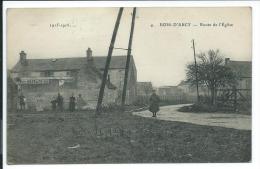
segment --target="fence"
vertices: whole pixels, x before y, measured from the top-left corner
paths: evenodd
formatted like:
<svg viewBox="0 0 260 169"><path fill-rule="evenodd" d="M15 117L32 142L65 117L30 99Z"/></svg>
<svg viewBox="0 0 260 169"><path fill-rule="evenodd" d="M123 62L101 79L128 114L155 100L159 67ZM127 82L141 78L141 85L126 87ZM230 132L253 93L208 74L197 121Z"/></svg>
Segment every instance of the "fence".
<svg viewBox="0 0 260 169"><path fill-rule="evenodd" d="M232 89L218 89L217 92L217 97L216 99L217 105L221 107L222 109L226 109L234 111L245 110L251 110L251 104L252 106L251 99L251 89L238 89L234 88Z"/></svg>

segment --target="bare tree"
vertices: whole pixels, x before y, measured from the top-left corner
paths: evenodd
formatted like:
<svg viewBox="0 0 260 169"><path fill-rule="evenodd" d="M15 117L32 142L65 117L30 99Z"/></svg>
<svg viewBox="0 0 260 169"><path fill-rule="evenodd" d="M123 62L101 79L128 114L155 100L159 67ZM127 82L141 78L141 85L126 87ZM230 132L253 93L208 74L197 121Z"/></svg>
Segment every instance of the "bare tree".
<svg viewBox="0 0 260 169"><path fill-rule="evenodd" d="M211 96L211 104L215 104L215 100L217 93L217 89L223 87L231 86L232 87L237 83L237 79L236 76L229 67L225 66L223 56L221 56L219 50L210 50L206 53L201 53L196 56L198 59L197 68L198 82L200 87L204 87L208 88L209 91ZM188 64L186 72L187 80L191 85L195 85L196 83L196 69L194 64Z"/></svg>

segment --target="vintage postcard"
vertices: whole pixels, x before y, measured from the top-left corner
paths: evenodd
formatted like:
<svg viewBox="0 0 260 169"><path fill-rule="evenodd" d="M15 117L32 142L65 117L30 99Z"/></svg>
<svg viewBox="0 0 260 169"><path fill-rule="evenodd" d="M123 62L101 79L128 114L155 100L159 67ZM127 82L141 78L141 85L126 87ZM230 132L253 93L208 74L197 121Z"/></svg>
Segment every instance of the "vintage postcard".
<svg viewBox="0 0 260 169"><path fill-rule="evenodd" d="M30 164L69 164L142 163L251 163L252 77L252 11L250 7L108 7L56 8L8 8L6 13L7 63L7 165Z"/></svg>

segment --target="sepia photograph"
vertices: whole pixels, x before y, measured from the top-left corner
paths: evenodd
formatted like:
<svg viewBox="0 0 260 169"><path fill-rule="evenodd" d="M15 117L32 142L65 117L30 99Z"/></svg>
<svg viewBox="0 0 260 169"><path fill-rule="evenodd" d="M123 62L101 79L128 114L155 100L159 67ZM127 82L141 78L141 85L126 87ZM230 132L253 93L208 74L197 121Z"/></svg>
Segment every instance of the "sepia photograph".
<svg viewBox="0 0 260 169"><path fill-rule="evenodd" d="M6 12L6 67L7 71L6 144L6 161L8 165L35 164L102 164L157 163L248 163L252 162L252 22L252 8L248 6L239 7L123 7L39 8L8 8Z"/></svg>

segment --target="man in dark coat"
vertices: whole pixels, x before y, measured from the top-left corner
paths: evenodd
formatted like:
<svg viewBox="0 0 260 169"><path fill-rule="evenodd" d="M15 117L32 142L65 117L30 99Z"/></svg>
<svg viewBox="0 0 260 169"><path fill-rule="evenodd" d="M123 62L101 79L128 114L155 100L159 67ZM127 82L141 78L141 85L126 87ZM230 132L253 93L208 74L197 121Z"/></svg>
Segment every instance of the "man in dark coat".
<svg viewBox="0 0 260 169"><path fill-rule="evenodd" d="M63 111L63 98L60 93L58 93L57 102L58 107L60 111Z"/></svg>
<svg viewBox="0 0 260 169"><path fill-rule="evenodd" d="M160 100L158 96L156 94L155 90L153 90L152 96L151 94L149 101L150 101L149 112L150 110L153 114L152 118L153 117L156 117L156 114L159 110L159 104Z"/></svg>
<svg viewBox="0 0 260 169"><path fill-rule="evenodd" d="M72 113L75 109L75 106L76 102L75 104L76 99L73 94L72 95L69 100L70 100L69 103L69 109Z"/></svg>

